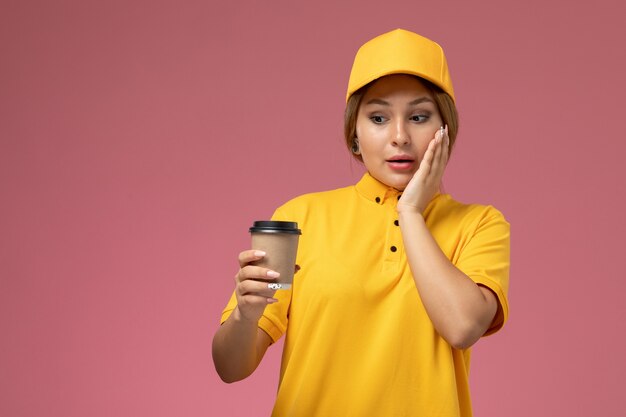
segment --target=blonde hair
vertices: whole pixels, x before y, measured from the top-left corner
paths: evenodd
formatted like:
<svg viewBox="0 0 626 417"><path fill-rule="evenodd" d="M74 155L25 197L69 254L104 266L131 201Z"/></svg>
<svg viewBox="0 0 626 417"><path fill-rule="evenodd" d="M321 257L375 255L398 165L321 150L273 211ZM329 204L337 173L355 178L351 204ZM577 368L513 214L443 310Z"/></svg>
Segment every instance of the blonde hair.
<svg viewBox="0 0 626 417"><path fill-rule="evenodd" d="M451 154L458 132L459 125L458 114L456 107L452 98L439 87L428 81L419 77L416 77L432 95L444 124L448 126L448 135L450 139L449 154ZM362 163L362 157L353 153L352 149L355 143L357 118L360 105L363 98L370 86L378 80L376 79L353 93L347 101L344 116L344 138L348 149L353 156Z"/></svg>

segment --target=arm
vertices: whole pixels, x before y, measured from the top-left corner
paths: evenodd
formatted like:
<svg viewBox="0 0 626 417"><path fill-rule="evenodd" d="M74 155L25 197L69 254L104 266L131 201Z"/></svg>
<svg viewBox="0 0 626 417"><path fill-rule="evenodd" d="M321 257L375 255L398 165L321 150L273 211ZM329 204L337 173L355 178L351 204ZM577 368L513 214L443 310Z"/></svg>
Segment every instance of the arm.
<svg viewBox="0 0 626 417"><path fill-rule="evenodd" d="M490 290L475 283L448 260L430 233L421 214L416 212L400 211L399 220L409 264L421 299L430 318L440 335L455 348L463 349L471 346L488 330L497 311L498 305L496 297Z"/></svg>
<svg viewBox="0 0 626 417"><path fill-rule="evenodd" d="M417 171L405 189L398 205L399 220L408 260L420 297L429 316L439 334L454 347L460 349L470 347L488 330L497 312L498 304L496 297L490 290L475 283L448 260L427 228L422 214L426 206L438 189L447 162L449 141L446 130L438 131L428 147Z"/></svg>
<svg viewBox="0 0 626 417"><path fill-rule="evenodd" d="M258 327L258 322L266 306L277 301L273 296L275 291L268 289L268 283L278 277L279 273L260 267L248 264L261 258L266 254L258 251L249 250L242 252L239 256L240 269L235 278L236 283L235 292L237 299L237 306L226 321L220 326L213 339L212 354L215 367L222 380L226 382L234 382L245 378L253 372L261 361L271 341L270 336Z"/></svg>
<svg viewBox="0 0 626 417"><path fill-rule="evenodd" d="M237 307L217 331L213 339L212 351L215 367L222 380L229 383L241 380L252 374L259 364L271 342L270 336L258 327L258 322L251 322L242 317Z"/></svg>

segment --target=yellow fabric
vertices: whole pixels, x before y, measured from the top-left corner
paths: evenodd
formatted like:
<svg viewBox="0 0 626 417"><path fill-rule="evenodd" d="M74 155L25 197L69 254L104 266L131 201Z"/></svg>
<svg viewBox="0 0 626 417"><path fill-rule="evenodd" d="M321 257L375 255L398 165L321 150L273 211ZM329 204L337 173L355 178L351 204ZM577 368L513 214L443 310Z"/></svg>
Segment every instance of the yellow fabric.
<svg viewBox="0 0 626 417"><path fill-rule="evenodd" d="M307 417L358 416L471 416L468 379L470 350L456 350L437 334L421 302L406 259L399 226L395 225L398 193L366 174L356 186L298 197L277 209L273 219L297 221L302 231L297 259L301 269L296 275L292 289L276 292L279 302L268 306L259 325L275 342L286 332L278 393L273 416ZM508 317L509 225L500 212L490 206L460 204L446 194L437 194L425 210L426 223L439 245L453 263L475 281L490 288L498 297L501 313L489 332L497 331ZM224 311L221 322L226 320L236 304L234 296Z"/></svg>
<svg viewBox="0 0 626 417"><path fill-rule="evenodd" d="M371 82L383 76L393 74L411 74L428 80L443 89L455 101L455 96L446 59L442 48L436 42L412 32L400 28L381 35L367 42L358 50L354 60L349 80L346 101L354 92Z"/></svg>

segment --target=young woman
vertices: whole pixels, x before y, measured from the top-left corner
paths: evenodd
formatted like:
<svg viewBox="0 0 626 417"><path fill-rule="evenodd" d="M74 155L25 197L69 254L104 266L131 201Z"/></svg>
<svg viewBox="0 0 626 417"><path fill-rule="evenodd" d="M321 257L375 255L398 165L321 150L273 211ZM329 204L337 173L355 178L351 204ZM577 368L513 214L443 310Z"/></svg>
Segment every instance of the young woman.
<svg viewBox="0 0 626 417"><path fill-rule="evenodd" d="M269 345L286 335L274 416L471 416L468 376L471 346L481 337L499 330L508 317L509 225L501 213L490 205L462 204L440 190L440 183L459 127L445 55L439 45L412 32L398 29L375 38L358 49L350 77L345 118L345 137L348 150L365 165L367 172L355 186L301 196L276 209L273 220L296 221L302 230L297 259L299 267L291 290L272 291L267 285L278 275L273 271L249 264L265 254L250 250L241 252L234 293L222 316L222 323L213 340L213 357L218 374L227 382L243 379L254 371Z"/></svg>

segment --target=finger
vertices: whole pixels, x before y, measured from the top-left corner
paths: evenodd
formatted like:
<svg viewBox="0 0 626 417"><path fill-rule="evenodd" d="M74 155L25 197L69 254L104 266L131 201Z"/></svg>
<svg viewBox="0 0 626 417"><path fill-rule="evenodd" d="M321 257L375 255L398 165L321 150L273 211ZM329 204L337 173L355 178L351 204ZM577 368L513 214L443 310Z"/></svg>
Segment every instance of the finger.
<svg viewBox="0 0 626 417"><path fill-rule="evenodd" d="M447 158L447 139L448 141L447 135L444 129L440 129L440 137L441 141L440 144L440 152L438 156L437 172L444 169L446 164Z"/></svg>
<svg viewBox="0 0 626 417"><path fill-rule="evenodd" d="M251 265L247 265L240 269L236 276L236 281L241 282L247 280L273 281L280 276L280 273L267 268L256 266Z"/></svg>
<svg viewBox="0 0 626 417"><path fill-rule="evenodd" d="M256 295L261 296L265 298L272 298L277 290L270 288L269 284L266 282L257 281L253 280L246 280L238 284L238 291L241 296L250 295Z"/></svg>
<svg viewBox="0 0 626 417"><path fill-rule="evenodd" d="M417 173L416 171L416 176L421 179L420 180L420 181L427 176L430 171L431 167L430 166L430 159L432 159L428 156L433 153L429 150L428 149L420 163Z"/></svg>
<svg viewBox="0 0 626 417"><path fill-rule="evenodd" d="M244 267L245 265L263 258L267 254L263 251L251 249L251 250L242 251L239 255L238 259L240 267Z"/></svg>
<svg viewBox="0 0 626 417"><path fill-rule="evenodd" d="M252 294L248 294L244 295L240 295L237 300L238 307L241 311L245 311L249 307L253 308L257 306L265 308L264 307L269 304L272 304L278 301L278 300L272 297L267 297L262 295Z"/></svg>
<svg viewBox="0 0 626 417"><path fill-rule="evenodd" d="M444 129L445 144L444 149L445 149L444 156L446 157L445 159L446 165L448 162L449 157L450 159L450 136L448 132L448 124Z"/></svg>
<svg viewBox="0 0 626 417"><path fill-rule="evenodd" d="M418 170L421 174L425 176L429 174L431 169L431 165L434 154L434 150L436 145L436 139L432 139L420 163Z"/></svg>
<svg viewBox="0 0 626 417"><path fill-rule="evenodd" d="M431 165L431 172L435 174L439 172L440 167L441 163L441 159L443 138L443 130L439 129L436 135L436 146Z"/></svg>

